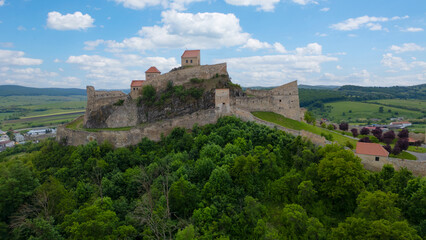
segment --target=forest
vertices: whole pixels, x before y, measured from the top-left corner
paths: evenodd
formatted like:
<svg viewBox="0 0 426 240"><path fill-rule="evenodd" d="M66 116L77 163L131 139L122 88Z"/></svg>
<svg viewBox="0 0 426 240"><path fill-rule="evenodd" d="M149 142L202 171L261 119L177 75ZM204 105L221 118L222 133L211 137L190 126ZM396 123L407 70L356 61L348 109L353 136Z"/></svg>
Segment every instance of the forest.
<svg viewBox="0 0 426 240"><path fill-rule="evenodd" d="M411 172L404 169L396 172L392 166L385 166L381 172L370 172L364 169L359 159L352 152L337 145L318 147L299 137L294 137L281 131L250 122L244 122L234 117L219 118L218 123L200 127L196 125L189 131L178 127L158 142L143 139L137 146L115 149L107 142L100 144L92 142L84 146L66 146L51 139L35 144L24 144L0 153L0 239L256 239L424 239L426 235L426 179L413 176Z"/></svg>

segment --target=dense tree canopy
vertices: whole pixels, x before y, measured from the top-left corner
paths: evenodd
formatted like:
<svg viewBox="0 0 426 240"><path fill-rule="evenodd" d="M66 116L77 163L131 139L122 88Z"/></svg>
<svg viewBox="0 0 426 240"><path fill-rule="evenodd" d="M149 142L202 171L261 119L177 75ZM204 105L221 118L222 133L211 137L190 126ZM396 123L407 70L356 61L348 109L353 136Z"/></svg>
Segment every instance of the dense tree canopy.
<svg viewBox="0 0 426 240"><path fill-rule="evenodd" d="M218 120L217 124L200 127L195 125L191 131L179 128L156 143L145 138L136 146L115 149L107 142L100 144L94 142L78 147L64 146L53 140L47 140L38 144L24 144L0 153L0 239L379 239L420 239L426 237L426 178L416 178L406 170L395 171L392 166L385 166L381 172L374 173L365 170L356 156L350 151L336 145L317 147L299 137L294 137L283 132L250 122L243 122L233 117L226 117Z"/></svg>

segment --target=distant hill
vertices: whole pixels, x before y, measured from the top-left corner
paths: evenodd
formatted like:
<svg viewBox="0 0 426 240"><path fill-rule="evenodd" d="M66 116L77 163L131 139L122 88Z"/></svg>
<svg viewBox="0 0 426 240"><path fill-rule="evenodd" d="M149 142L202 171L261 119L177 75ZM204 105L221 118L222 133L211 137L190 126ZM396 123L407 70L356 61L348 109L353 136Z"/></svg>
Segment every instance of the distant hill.
<svg viewBox="0 0 426 240"><path fill-rule="evenodd" d="M297 88L302 89L315 89L319 90L323 89L332 90L337 89L341 86L333 85L304 85L302 84L297 86L299 87Z"/></svg>
<svg viewBox="0 0 426 240"><path fill-rule="evenodd" d="M86 95L86 90L84 89L70 88L34 88L15 85L0 85L0 96L37 96L41 95L54 96L60 96L81 95Z"/></svg>
<svg viewBox="0 0 426 240"><path fill-rule="evenodd" d="M426 99L426 84L420 84L422 85L406 86L380 87L365 87L350 85L346 85L339 88L338 91L343 93L347 96L349 100L360 101L366 100L385 99L391 99L395 98L406 99Z"/></svg>

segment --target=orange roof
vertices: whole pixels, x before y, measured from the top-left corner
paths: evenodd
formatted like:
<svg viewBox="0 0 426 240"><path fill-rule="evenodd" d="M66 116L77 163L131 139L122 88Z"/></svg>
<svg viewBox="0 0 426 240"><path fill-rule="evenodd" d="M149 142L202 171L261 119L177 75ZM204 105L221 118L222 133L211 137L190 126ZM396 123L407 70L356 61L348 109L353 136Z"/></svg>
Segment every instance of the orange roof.
<svg viewBox="0 0 426 240"><path fill-rule="evenodd" d="M362 154L378 156L385 156L385 157L389 156L389 152L384 149L380 144L376 143L372 143L358 142L356 148L356 153L358 154Z"/></svg>
<svg viewBox="0 0 426 240"><path fill-rule="evenodd" d="M411 123L407 121L402 121L404 122L391 122L391 125L396 125L407 124L411 124Z"/></svg>
<svg viewBox="0 0 426 240"><path fill-rule="evenodd" d="M144 81L145 83L145 80L133 80L131 84L131 87L141 87Z"/></svg>
<svg viewBox="0 0 426 240"><path fill-rule="evenodd" d="M149 68L145 73L162 73L155 67L153 66Z"/></svg>
<svg viewBox="0 0 426 240"><path fill-rule="evenodd" d="M409 137L408 139L409 143L413 143L417 141L416 140L412 138Z"/></svg>
<svg viewBox="0 0 426 240"><path fill-rule="evenodd" d="M196 57L200 56L200 50L185 50L185 51L182 56L183 57Z"/></svg>

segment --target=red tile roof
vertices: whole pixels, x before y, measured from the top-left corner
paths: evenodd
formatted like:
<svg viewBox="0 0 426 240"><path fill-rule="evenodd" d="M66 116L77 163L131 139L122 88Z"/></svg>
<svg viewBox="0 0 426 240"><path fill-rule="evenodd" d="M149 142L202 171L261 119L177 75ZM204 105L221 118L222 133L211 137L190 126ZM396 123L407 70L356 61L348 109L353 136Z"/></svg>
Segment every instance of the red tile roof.
<svg viewBox="0 0 426 240"><path fill-rule="evenodd" d="M196 57L200 56L200 50L185 50L185 51L182 56L183 57Z"/></svg>
<svg viewBox="0 0 426 240"><path fill-rule="evenodd" d="M145 83L145 80L133 80L131 84L131 87L141 87L144 81Z"/></svg>
<svg viewBox="0 0 426 240"><path fill-rule="evenodd" d="M389 152L384 149L380 144L376 143L370 143L358 142L356 148L356 153L358 154L362 154L378 156L382 156L386 157L389 156Z"/></svg>
<svg viewBox="0 0 426 240"><path fill-rule="evenodd" d="M155 67L153 66L149 68L145 73L162 73Z"/></svg>

